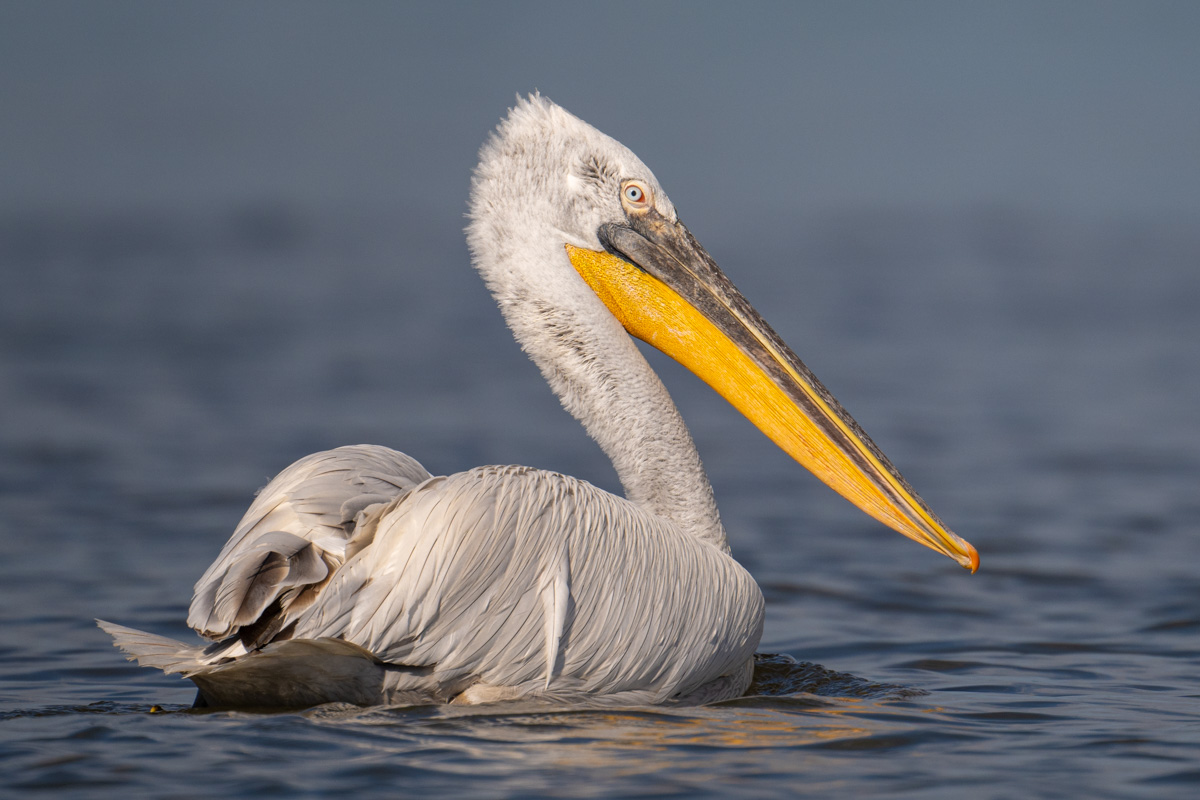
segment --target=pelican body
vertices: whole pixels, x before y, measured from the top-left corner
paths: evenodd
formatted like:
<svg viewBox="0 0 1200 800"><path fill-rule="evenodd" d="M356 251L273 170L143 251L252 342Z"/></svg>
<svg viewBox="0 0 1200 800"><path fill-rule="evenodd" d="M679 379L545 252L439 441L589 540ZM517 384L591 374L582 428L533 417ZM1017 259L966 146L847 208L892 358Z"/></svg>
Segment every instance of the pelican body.
<svg viewBox="0 0 1200 800"><path fill-rule="evenodd" d="M194 646L101 621L131 660L187 677L199 687L198 706L300 708L326 702L370 704L477 703L517 700L593 705L713 701L741 695L749 684L764 617L764 599L752 576L731 557L712 491L692 439L662 383L630 338L643 339L695 372L800 463L872 517L975 571L976 551L943 525L854 421L736 290L686 228L651 171L628 149L539 95L518 102L482 150L472 185L467 235L474 264L494 296L514 336L564 404L610 457L625 491L621 498L572 477L527 467L489 466L435 478L407 454L364 444L313 454L288 467L262 490L219 555L196 584L187 623L211 644Z"/></svg>

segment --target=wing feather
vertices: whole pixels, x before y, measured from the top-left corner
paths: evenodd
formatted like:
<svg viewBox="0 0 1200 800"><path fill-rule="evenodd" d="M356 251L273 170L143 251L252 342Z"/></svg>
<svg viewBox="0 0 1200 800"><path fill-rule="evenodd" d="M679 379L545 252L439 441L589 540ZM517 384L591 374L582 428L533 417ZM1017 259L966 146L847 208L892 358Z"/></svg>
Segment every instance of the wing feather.
<svg viewBox="0 0 1200 800"><path fill-rule="evenodd" d="M548 689L559 668L561 639L563 635L570 596L569 581L569 565L565 551L561 555L557 567L552 573L545 576L548 580L542 589L542 596L545 633L545 650L546 672L544 688Z"/></svg>
<svg viewBox="0 0 1200 800"><path fill-rule="evenodd" d="M388 663L431 668L417 676L412 671L389 674L392 690L450 696L471 686L484 687L470 697L500 696L486 687L510 687L525 693L602 695L642 691L648 701L661 702L743 669L761 635L763 601L754 580L721 549L687 535L629 502L562 475L517 467L486 467L428 482L404 495L379 516L373 543L349 559L326 585L320 601L295 620L297 638L333 637L354 642Z"/></svg>
<svg viewBox="0 0 1200 800"><path fill-rule="evenodd" d="M701 693L740 691L763 627L763 598L753 579L719 546L688 535L630 502L563 475L520 467L487 467L433 479L414 460L386 448L352 447L314 455L289 467L265 488L215 563L198 584L189 622L206 634L226 637L204 650L116 626L104 626L138 661L189 675L217 700L240 703L354 698L355 702L414 702L486 702L538 696L558 702L657 703Z"/></svg>
<svg viewBox="0 0 1200 800"><path fill-rule="evenodd" d="M268 531L259 536L241 557L230 565L216 593L214 604L218 617L232 620L232 624L241 627L256 622L269 605L288 589L323 582L328 576L330 571L319 547L300 536L284 531Z"/></svg>
<svg viewBox="0 0 1200 800"><path fill-rule="evenodd" d="M262 490L213 564L197 582L187 623L208 639L222 639L250 626L264 627L272 634L287 623L288 612L311 604L332 572L342 564L356 532L372 514L431 477L412 457L380 446L357 445L313 454L290 465ZM279 619L263 619L263 615L277 615Z"/></svg>

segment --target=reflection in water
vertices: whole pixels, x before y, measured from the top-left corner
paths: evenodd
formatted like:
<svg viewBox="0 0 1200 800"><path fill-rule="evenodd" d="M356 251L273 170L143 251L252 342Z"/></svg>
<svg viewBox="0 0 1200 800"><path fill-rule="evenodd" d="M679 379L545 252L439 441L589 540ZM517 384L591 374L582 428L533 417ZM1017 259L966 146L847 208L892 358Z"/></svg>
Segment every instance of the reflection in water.
<svg viewBox="0 0 1200 800"><path fill-rule="evenodd" d="M405 761L426 770L527 778L531 770L554 774L584 771L623 780L645 780L657 775L671 781L699 769L704 774L736 775L761 765L762 751L793 751L805 747L857 749L889 748L911 733L911 723L889 709L903 698L922 694L902 687L871 682L783 656L759 654L753 690L762 693L711 706L614 709L549 709L533 704L500 707L438 707L370 709L328 705L304 713L305 718L355 731L364 725L371 736L355 738L362 751Z"/></svg>
<svg viewBox="0 0 1200 800"><path fill-rule="evenodd" d="M588 771L612 776L631 777L654 774L703 763L706 771L721 770L721 763L735 764L747 761L743 751L787 749L842 740L863 740L893 728L885 722L858 717L848 712L873 709L876 704L849 698L796 703L762 704L757 707L601 710L513 713L458 713L447 709L431 716L402 710L320 709L306 713L308 718L342 726L370 726L372 736L359 742L362 748L422 764L423 768L500 775L519 775L530 769ZM434 747L441 755L430 760L428 747Z"/></svg>

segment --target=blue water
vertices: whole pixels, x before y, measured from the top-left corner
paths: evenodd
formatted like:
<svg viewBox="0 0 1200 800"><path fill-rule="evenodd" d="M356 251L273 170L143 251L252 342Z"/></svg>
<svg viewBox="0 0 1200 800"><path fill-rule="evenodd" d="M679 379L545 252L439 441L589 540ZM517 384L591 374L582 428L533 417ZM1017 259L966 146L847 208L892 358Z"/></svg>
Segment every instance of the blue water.
<svg viewBox="0 0 1200 800"><path fill-rule="evenodd" d="M941 516L980 550L983 565L976 576L870 521L811 478L687 372L651 353L690 424L710 472L735 553L764 587L768 618L761 661L752 696L710 707L595 711L322 708L280 715L190 712L191 684L128 664L91 622L95 616L180 638L191 589L260 485L297 456L355 441L394 445L441 473L483 463L524 463L568 472L616 490L612 470L521 355L470 268L456 218L437 222L364 214L315 216L280 205L218 213L12 214L0 221L0 546L0 793L92 797L483 795L568 797L826 795L912 797L1191 797L1200 781L1200 491L1200 269L1200 238L1190 226L1135 218L1087 222L996 208L946 212L824 214L769 242L730 230L695 230L743 291L860 421Z"/></svg>
<svg viewBox="0 0 1200 800"><path fill-rule="evenodd" d="M1200 6L1194 3L1019 2L649 3L160 3L116 0L101 4L0 3L0 796L75 798L326 796L645 797L1194 798L1200 786L1200 318ZM92 622L95 616L182 639L190 589L269 476L309 452L362 441L402 448L437 473L488 463L520 463L567 472L617 491L614 472L513 343L468 261L461 216L477 148L515 95L537 89L629 145L656 171L688 224L738 286L859 421L943 519L981 551L978 575L877 525L811 478L688 372L650 352L689 424L710 474L735 553L764 587L768 615L753 695L712 707L591 711L327 708L277 715L190 712L191 684L128 664Z"/></svg>

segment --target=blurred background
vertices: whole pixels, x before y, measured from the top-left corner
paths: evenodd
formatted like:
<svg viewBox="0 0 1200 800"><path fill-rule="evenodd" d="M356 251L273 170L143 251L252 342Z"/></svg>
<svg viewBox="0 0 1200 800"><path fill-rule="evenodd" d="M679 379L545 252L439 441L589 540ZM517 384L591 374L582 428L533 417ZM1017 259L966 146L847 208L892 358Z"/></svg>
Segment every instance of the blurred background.
<svg viewBox="0 0 1200 800"><path fill-rule="evenodd" d="M949 521L985 550L1004 549L1025 506L1111 518L1105 480L1196 468L1200 265L1200 57L1197 6L1184 3L766 3L735 7L714 3L174 4L49 2L0 5L0 440L9 547L23 549L22 527L82 503L87 525L45 526L77 553L109 515L146 525L145 505L201 490L237 505L284 464L312 450L363 440L399 446L441 473L480 463L524 463L572 472L616 489L606 459L558 405L508 335L470 266L460 230L475 152L517 94L538 90L630 146L655 170L687 222L735 281ZM690 422L733 525L749 491L747 515L857 520L690 375L652 353ZM1154 516L1165 500L1152 491L1119 513ZM201 550L212 551L232 522L225 508L206 535ZM1042 470L1073 477L1046 497ZM879 546L907 554L907 543L882 537Z"/></svg>
<svg viewBox="0 0 1200 800"><path fill-rule="evenodd" d="M634 149L665 184L685 220L741 288L937 507L948 454L979 478L1011 485L995 499L1008 506L1029 500L1029 445L1052 443L1071 464L1114 458L1155 470L1195 462L1200 249L1200 12L1193 3L561 3L7 3L0 6L0 436L9 503L66 479L56 468L94 461L97 490L122 493L256 485L294 457L314 449L360 440L398 445L440 472L486 462L517 462L573 471L613 488L611 469L512 344L470 266L460 230L475 152L517 94L538 90ZM720 400L664 359L658 360L719 483L737 483L745 461L766 464L779 485L807 493L810 484ZM970 506L955 525L967 532L988 509Z"/></svg>
<svg viewBox="0 0 1200 800"><path fill-rule="evenodd" d="M80 697L188 695L175 683L122 665L88 620L95 615L178 634L192 583L217 552L256 488L296 457L336 445L370 441L409 451L437 474L485 463L522 463L571 473L619 489L604 456L564 411L511 339L470 265L461 229L477 149L519 94L539 91L630 147L656 172L686 222L736 284L868 431L941 516L983 554L977 577L877 526L805 474L689 373L649 352L689 422L712 478L735 552L763 584L770 608L764 645L844 669L927 685L887 643L930 653L939 642L1032 658L1021 640L1115 644L1195 633L1200 519L1200 5L1191 2L337 3L8 2L0 2L0 599L13 664L57 676ZM11 683L10 703L45 703L43 682ZM1185 640L1165 638L1145 650L1186 658ZM70 672L102 657L114 673Z"/></svg>

